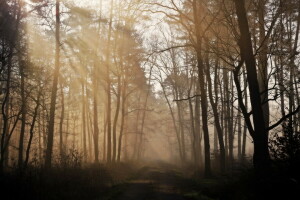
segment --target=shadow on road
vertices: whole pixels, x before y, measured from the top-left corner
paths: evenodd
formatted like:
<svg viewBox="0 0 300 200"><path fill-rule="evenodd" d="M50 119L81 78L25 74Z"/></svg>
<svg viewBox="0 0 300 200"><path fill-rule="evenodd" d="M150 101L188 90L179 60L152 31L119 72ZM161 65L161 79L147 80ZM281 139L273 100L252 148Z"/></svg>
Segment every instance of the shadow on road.
<svg viewBox="0 0 300 200"><path fill-rule="evenodd" d="M186 184L180 173L174 170L166 169L159 167L144 167L139 170L134 178L121 186L117 186L117 188L111 189L116 193L108 199L121 200L191 200L195 198L184 195L184 189L187 185Z"/></svg>

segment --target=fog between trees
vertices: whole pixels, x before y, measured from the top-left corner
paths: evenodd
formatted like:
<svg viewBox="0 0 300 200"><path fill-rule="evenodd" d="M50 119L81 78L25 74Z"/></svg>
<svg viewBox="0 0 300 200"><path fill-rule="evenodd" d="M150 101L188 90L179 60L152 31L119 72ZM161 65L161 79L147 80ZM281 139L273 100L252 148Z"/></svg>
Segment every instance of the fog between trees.
<svg viewBox="0 0 300 200"><path fill-rule="evenodd" d="M203 171L208 178L213 174L230 172L239 167L252 165L259 175L265 174L269 171L275 147L273 142L278 136L292 139L299 131L299 88L299 44L300 4L298 0L232 0L228 1L192 0L104 0L82 2L69 0L5 0L0 2L0 70L1 114L0 118L1 144L0 168L2 172L14 167L25 171L29 166L42 167L48 169L59 166L80 165L84 166L93 163L99 163L112 165L122 162L143 162L153 160L161 160L181 166L190 165L194 171ZM272 144L271 156L268 148Z"/></svg>

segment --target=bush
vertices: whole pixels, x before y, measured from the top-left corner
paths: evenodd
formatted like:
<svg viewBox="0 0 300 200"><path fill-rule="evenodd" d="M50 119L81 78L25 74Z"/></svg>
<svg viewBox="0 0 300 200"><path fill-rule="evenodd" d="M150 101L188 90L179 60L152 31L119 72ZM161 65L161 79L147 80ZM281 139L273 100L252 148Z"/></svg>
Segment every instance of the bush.
<svg viewBox="0 0 300 200"><path fill-rule="evenodd" d="M278 133L274 134L274 136L270 138L270 153L277 167L282 171L287 172L290 177L297 178L299 181L300 179L300 132L294 132L291 126L286 126L284 129L283 133Z"/></svg>
<svg viewBox="0 0 300 200"><path fill-rule="evenodd" d="M72 148L71 148L67 151L62 152L62 154L56 156L55 161L55 166L59 168L79 168L82 166L83 154L76 149Z"/></svg>

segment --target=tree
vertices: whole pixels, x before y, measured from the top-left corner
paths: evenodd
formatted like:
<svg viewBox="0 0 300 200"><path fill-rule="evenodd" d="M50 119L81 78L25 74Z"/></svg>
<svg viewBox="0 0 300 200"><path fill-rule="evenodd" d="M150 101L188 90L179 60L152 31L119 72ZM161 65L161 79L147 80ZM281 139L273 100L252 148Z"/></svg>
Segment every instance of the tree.
<svg viewBox="0 0 300 200"><path fill-rule="evenodd" d="M45 167L47 168L51 168L52 164L52 160L53 146L55 118L56 104L57 91L59 74L60 66L60 14L60 0L56 0L56 4L55 8L56 8L55 14L56 12L55 31L55 66L53 76L53 81L51 93L51 98L49 122L48 133L47 142L47 146L45 162Z"/></svg>

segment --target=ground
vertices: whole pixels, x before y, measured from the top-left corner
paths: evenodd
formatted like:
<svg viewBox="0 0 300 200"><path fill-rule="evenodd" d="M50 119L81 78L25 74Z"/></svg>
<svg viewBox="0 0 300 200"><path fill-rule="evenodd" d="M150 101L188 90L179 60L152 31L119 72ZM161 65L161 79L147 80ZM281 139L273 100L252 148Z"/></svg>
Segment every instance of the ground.
<svg viewBox="0 0 300 200"><path fill-rule="evenodd" d="M165 163L144 163L143 165L137 164L122 163L109 166L97 164L73 168L54 168L50 171L39 168L29 168L24 175L17 170L11 170L0 176L0 185L1 197L7 197L8 200L20 199L43 200L128 200L228 200L291 199L295 199L294 197L299 196L300 186L298 179L292 178L277 171L270 177L262 179L260 178L255 178L253 170L249 169L241 169L236 172L231 172L223 175L215 173L213 177L208 178L204 178L201 172L195 173L192 167L180 167Z"/></svg>
<svg viewBox="0 0 300 200"><path fill-rule="evenodd" d="M199 195L197 192L193 191L193 187L191 187L194 183L189 179L184 178L184 174L175 169L159 166L151 167L144 167L139 170L133 178L121 184L112 187L103 195L105 200L184 200L201 199L205 200L208 199L212 199L203 195Z"/></svg>

